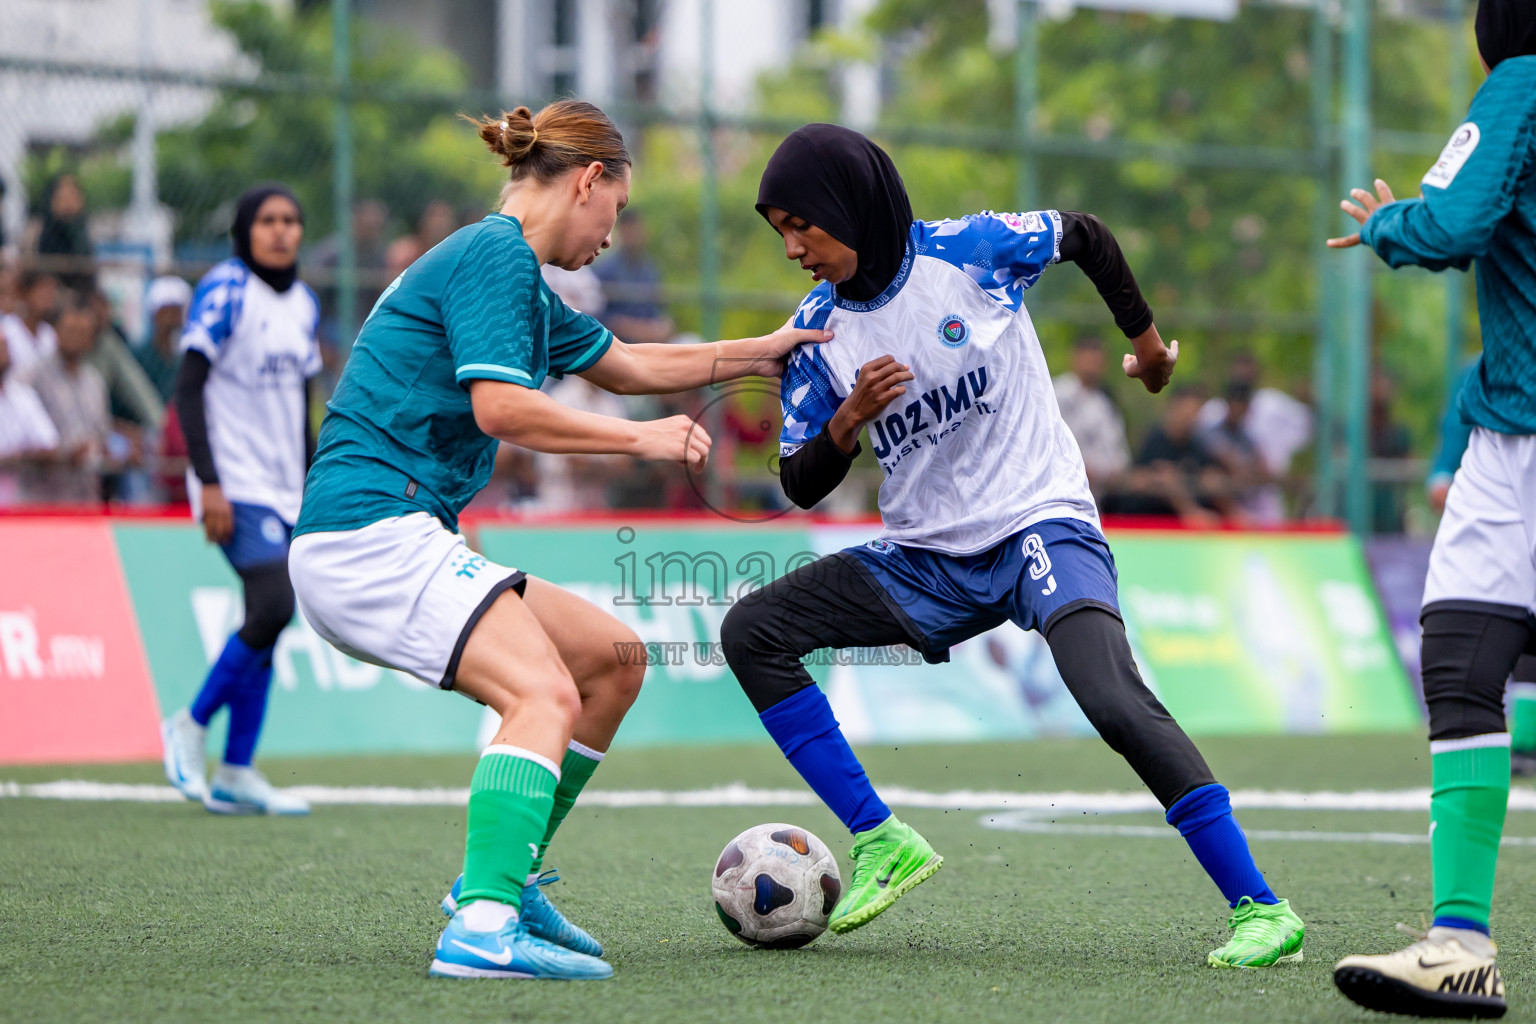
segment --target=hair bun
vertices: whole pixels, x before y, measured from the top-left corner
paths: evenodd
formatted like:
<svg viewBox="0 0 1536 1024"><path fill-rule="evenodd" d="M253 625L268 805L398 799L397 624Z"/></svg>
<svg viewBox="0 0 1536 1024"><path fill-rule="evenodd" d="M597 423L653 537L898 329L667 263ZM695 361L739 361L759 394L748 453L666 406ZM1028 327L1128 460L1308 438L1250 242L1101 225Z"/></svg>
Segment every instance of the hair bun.
<svg viewBox="0 0 1536 1024"><path fill-rule="evenodd" d="M480 135L490 150L502 158L503 166L512 167L528 159L538 139L538 130L534 127L533 114L527 106L520 106L498 118L479 121Z"/></svg>
<svg viewBox="0 0 1536 1024"><path fill-rule="evenodd" d="M581 100L560 100L547 105L535 115L527 106L519 106L494 118L461 116L476 127L480 136L490 150L501 158L503 165L511 169L510 179L517 182L530 175L542 182L547 182L572 169L596 162L603 164L603 175L623 179L631 162L621 134L613 123L599 108Z"/></svg>

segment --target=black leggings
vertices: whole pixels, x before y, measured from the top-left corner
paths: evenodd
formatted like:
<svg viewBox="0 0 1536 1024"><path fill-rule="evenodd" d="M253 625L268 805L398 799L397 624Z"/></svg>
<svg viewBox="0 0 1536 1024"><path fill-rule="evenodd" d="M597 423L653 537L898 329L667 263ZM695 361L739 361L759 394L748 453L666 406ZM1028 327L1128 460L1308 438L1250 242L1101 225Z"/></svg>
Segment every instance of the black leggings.
<svg viewBox="0 0 1536 1024"><path fill-rule="evenodd" d="M1423 612L1422 668L1423 690L1428 710L1431 740L1454 739L1507 731L1504 702L1506 683L1533 638L1528 611L1519 607L1449 600L1429 605Z"/></svg>
<svg viewBox="0 0 1536 1024"><path fill-rule="evenodd" d="M259 650L271 647L275 644L281 631L291 622L295 611L295 598L285 559L237 571L243 583L245 614L245 621L238 633L241 640L253 649Z"/></svg>
<svg viewBox="0 0 1536 1024"><path fill-rule="evenodd" d="M859 559L839 552L803 567L735 603L726 616L720 631L726 659L759 714L814 683L800 658L819 649L907 644L922 651L923 641L891 606ZM1048 624L1044 634L1067 688L1106 743L1125 758L1166 809L1196 788L1216 781L1198 750L1143 682L1133 660L1122 621L1103 608L1087 607L1066 613Z"/></svg>

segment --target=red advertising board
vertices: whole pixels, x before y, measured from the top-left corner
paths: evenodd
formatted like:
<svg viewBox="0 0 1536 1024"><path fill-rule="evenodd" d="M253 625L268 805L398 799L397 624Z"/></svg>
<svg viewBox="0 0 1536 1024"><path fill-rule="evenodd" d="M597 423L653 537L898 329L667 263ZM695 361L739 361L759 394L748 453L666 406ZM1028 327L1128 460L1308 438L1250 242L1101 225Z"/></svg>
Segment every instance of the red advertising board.
<svg viewBox="0 0 1536 1024"><path fill-rule="evenodd" d="M102 520L0 520L0 764L133 761L159 757L157 702L109 523Z"/></svg>

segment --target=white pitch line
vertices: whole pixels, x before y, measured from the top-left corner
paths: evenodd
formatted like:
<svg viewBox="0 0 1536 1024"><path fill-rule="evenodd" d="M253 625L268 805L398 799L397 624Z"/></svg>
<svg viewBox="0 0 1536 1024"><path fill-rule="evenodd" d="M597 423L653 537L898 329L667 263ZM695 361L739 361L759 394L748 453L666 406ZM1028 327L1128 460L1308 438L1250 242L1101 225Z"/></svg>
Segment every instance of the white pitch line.
<svg viewBox="0 0 1536 1024"><path fill-rule="evenodd" d="M1030 834L1037 834L1145 838L1179 838L1178 831L1167 826L1131 826L1088 824L1070 824L1038 820L1034 812L1023 811L983 817L980 823L984 828ZM1373 843L1395 845L1428 845L1428 833L1366 832L1339 832L1312 830L1277 830L1244 828L1248 840L1338 843ZM1508 847L1536 847L1536 837L1504 836L1501 845Z"/></svg>
<svg viewBox="0 0 1536 1024"><path fill-rule="evenodd" d="M1149 793L1132 791L1086 792L1025 792L958 790L938 792L888 786L880 791L887 804L913 808L971 811L1006 811L1065 814L1161 813L1161 808ZM595 790L580 795L583 806L618 808L681 807L813 806L819 801L806 789L760 789L736 783L694 790ZM1343 791L1237 790L1231 794L1232 805L1239 810L1364 811L1426 812L1431 794L1427 788L1412 789ZM0 798L26 798L69 801L175 803L185 798L167 785L109 783L75 780L30 784L0 781ZM297 786L290 791L316 804L388 806L465 806L468 796L467 788L349 787ZM1536 789L1520 787L1510 791L1509 811L1536 811Z"/></svg>

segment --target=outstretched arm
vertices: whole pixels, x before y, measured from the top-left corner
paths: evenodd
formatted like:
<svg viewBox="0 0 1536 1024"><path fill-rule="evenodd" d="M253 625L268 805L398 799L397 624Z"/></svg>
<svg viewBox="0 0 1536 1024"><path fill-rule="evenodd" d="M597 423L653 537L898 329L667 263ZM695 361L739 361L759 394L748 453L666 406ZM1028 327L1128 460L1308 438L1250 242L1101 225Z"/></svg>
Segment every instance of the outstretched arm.
<svg viewBox="0 0 1536 1024"><path fill-rule="evenodd" d="M470 399L477 426L487 435L526 449L555 454L622 454L644 459L686 463L695 473L703 470L712 441L703 427L682 415L651 421L632 421L573 409L530 387L489 379L469 380Z"/></svg>
<svg viewBox="0 0 1536 1024"><path fill-rule="evenodd" d="M1061 214L1062 228L1060 255L1062 260L1076 263L1094 284L1114 317L1116 324L1132 343L1133 353L1124 356L1123 369L1127 376L1140 380L1150 393L1158 393L1168 384L1177 360L1178 342L1165 346L1155 326L1153 315L1114 236L1098 217L1069 210Z"/></svg>
<svg viewBox="0 0 1536 1024"><path fill-rule="evenodd" d="M787 354L800 343L818 344L831 340L831 331L785 328L765 337L700 344L626 344L616 339L601 358L579 375L600 388L619 394L652 394L673 393L748 376L776 377L782 372Z"/></svg>
<svg viewBox="0 0 1536 1024"><path fill-rule="evenodd" d="M1375 195L1362 187L1350 190L1355 202L1342 201L1341 208L1363 226L1358 234L1327 240L1330 248L1346 248L1365 243L1391 266L1417 265L1436 271L1453 267L1464 270L1489 250L1500 223L1509 216L1536 151L1536 108L1530 100L1536 88L1536 70L1526 61L1505 61L1495 68L1476 95L1463 124L1457 128L1438 159L1421 180L1421 197L1398 201L1384 181L1375 179Z"/></svg>

